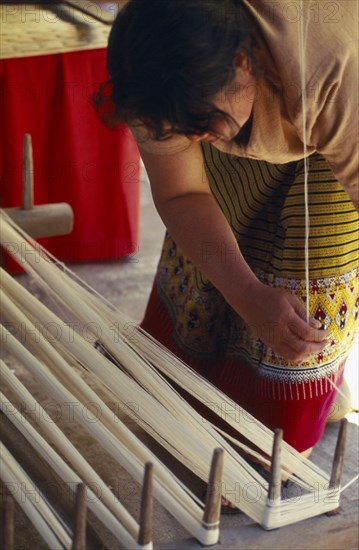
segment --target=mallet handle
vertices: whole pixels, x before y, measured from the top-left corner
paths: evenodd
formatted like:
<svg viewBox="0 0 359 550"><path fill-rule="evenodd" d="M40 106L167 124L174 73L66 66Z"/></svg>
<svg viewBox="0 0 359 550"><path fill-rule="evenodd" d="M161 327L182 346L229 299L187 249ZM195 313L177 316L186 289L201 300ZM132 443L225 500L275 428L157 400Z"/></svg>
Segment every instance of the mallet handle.
<svg viewBox="0 0 359 550"><path fill-rule="evenodd" d="M22 201L22 210L31 210L33 207L33 200L34 178L33 164L32 143L30 134L25 134L23 141L23 178Z"/></svg>

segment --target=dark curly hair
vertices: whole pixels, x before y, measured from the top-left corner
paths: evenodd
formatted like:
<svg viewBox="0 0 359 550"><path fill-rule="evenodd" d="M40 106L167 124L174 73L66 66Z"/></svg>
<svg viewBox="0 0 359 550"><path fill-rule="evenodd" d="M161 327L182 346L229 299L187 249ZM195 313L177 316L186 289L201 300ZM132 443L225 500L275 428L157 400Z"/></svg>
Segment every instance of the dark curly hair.
<svg viewBox="0 0 359 550"><path fill-rule="evenodd" d="M228 116L211 104L211 98L230 82L234 74L234 58L240 48L252 59L253 47L253 24L246 14L241 0L130 0L116 18L109 39L107 59L110 79L105 88L107 93L98 93L94 100L98 108L101 103L101 95L112 100L113 108L111 114L111 120L131 124L143 124L149 131L151 137L158 140L165 139L174 133L195 134L210 131L217 117Z"/></svg>

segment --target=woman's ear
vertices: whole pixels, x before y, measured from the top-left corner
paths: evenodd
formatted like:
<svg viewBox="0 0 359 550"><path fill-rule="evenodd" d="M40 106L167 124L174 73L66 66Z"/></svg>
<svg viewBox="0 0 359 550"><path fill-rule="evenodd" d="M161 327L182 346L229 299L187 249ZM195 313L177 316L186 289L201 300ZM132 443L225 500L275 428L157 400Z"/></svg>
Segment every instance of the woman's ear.
<svg viewBox="0 0 359 550"><path fill-rule="evenodd" d="M251 62L247 54L242 51L238 51L235 56L234 63L236 70L238 70L239 74L252 74L252 71Z"/></svg>

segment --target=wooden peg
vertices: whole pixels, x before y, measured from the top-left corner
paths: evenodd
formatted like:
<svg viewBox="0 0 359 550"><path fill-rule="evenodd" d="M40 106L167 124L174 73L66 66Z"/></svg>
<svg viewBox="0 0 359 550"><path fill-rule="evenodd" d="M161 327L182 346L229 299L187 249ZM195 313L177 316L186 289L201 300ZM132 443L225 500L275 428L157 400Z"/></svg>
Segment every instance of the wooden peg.
<svg viewBox="0 0 359 550"><path fill-rule="evenodd" d="M283 429L275 429L274 434L270 474L268 494L268 498L271 503L280 500L281 496L281 450L283 435Z"/></svg>
<svg viewBox="0 0 359 550"><path fill-rule="evenodd" d="M205 501L205 506L202 524L205 529L218 529L219 527L221 506L223 466L224 460L224 452L222 448L216 448L213 454L210 471Z"/></svg>
<svg viewBox="0 0 359 550"><path fill-rule="evenodd" d="M335 488L339 487L341 479L343 469L344 457L345 446L347 433L348 422L349 421L345 418L341 420L339 430L334 456L329 488Z"/></svg>
<svg viewBox="0 0 359 550"><path fill-rule="evenodd" d="M23 141L23 177L22 200L22 210L31 210L33 207L34 180L33 157L32 146L32 142L30 134L25 134Z"/></svg>
<svg viewBox="0 0 359 550"><path fill-rule="evenodd" d="M33 238L54 236L67 234L71 232L73 228L73 212L71 206L66 203L57 203L38 205L34 206L34 173L31 135L25 134L23 142L22 197L22 203L20 208L13 207L4 209L7 214L27 233Z"/></svg>
<svg viewBox="0 0 359 550"><path fill-rule="evenodd" d="M331 476L329 484L329 489L339 489L342 474L343 470L345 446L347 434L348 422L347 418L343 418L340 423L339 431L334 455ZM339 506L335 509L327 512L326 516L331 516L336 515L340 513L340 508Z"/></svg>
<svg viewBox="0 0 359 550"><path fill-rule="evenodd" d="M149 462L145 464L145 467L141 501L140 519L139 523L140 527L139 531L138 542L139 546L149 545L152 541L152 528L153 506L153 464Z"/></svg>
<svg viewBox="0 0 359 550"><path fill-rule="evenodd" d="M7 496L4 503L3 518L3 536L2 534L3 542L3 550L14 550L14 534L15 530L14 527L15 509L14 500L11 496Z"/></svg>
<svg viewBox="0 0 359 550"><path fill-rule="evenodd" d="M83 483L79 483L77 487L75 505L75 513L74 534L72 544L72 550L86 550L86 525L87 515L86 492L86 485Z"/></svg>

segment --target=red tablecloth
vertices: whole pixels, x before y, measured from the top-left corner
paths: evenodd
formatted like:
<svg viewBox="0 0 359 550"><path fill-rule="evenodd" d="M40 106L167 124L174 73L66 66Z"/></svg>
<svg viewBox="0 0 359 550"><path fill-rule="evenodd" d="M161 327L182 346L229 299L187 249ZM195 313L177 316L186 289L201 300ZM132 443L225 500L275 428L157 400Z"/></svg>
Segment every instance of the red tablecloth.
<svg viewBox="0 0 359 550"><path fill-rule="evenodd" d="M98 49L60 54L0 60L1 118L0 133L1 151L0 166L1 206L21 206L22 166L22 142L24 133L30 133L32 137L34 160L35 204L58 202L69 202L74 211L74 229L71 235L39 240L59 259L69 261L82 261L120 257L134 253L137 249L139 213L139 152L128 128L106 129L97 117L89 99L97 84L106 80L106 49Z"/></svg>

